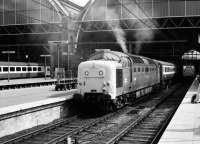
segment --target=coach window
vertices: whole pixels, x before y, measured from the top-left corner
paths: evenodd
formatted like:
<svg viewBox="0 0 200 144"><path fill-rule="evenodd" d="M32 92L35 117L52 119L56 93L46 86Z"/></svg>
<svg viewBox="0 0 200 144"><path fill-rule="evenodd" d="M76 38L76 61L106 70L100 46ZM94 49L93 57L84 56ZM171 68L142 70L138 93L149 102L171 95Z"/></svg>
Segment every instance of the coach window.
<svg viewBox="0 0 200 144"><path fill-rule="evenodd" d="M15 71L15 67L10 67L10 71L13 72Z"/></svg>
<svg viewBox="0 0 200 144"><path fill-rule="evenodd" d="M26 71L26 67L22 67L22 71Z"/></svg>
<svg viewBox="0 0 200 144"><path fill-rule="evenodd" d="M32 67L28 67L28 71L32 71Z"/></svg>
<svg viewBox="0 0 200 144"><path fill-rule="evenodd" d="M21 71L21 67L16 67L16 71Z"/></svg>
<svg viewBox="0 0 200 144"><path fill-rule="evenodd" d="M6 72L8 71L8 67L3 67L3 71Z"/></svg>
<svg viewBox="0 0 200 144"><path fill-rule="evenodd" d="M35 67L33 67L33 71L37 71L37 68Z"/></svg>
<svg viewBox="0 0 200 144"><path fill-rule="evenodd" d="M41 67L38 67L38 71L42 71Z"/></svg>

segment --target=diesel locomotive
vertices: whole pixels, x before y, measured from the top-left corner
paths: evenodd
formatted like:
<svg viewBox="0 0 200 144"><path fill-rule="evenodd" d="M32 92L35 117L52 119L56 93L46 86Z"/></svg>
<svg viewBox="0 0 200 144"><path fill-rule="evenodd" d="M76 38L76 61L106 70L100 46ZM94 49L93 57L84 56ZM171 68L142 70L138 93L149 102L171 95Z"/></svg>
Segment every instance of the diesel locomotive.
<svg viewBox="0 0 200 144"><path fill-rule="evenodd" d="M121 107L127 103L136 99L153 91L153 89L158 88L160 84L166 83L170 81L174 76L176 72L176 68L174 64L166 62L156 60L141 56L123 53L122 52L107 50L103 50L97 52L90 56L88 60L79 64L78 69L78 79L77 77L78 84L77 88L78 92L74 96L74 100L79 103L89 104L93 104L99 107L99 106L105 110L112 111L117 108Z"/></svg>

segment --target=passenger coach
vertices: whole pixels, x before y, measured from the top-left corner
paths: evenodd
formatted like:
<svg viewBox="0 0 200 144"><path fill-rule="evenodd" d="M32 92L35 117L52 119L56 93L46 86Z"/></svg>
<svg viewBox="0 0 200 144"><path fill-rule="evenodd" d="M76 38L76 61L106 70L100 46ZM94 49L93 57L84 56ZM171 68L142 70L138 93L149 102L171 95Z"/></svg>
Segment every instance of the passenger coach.
<svg viewBox="0 0 200 144"><path fill-rule="evenodd" d="M47 66L45 67L40 64L36 63L32 63L18 62L0 62L0 79L7 79L8 77L8 73L10 78L30 78L39 77L50 76L50 66Z"/></svg>

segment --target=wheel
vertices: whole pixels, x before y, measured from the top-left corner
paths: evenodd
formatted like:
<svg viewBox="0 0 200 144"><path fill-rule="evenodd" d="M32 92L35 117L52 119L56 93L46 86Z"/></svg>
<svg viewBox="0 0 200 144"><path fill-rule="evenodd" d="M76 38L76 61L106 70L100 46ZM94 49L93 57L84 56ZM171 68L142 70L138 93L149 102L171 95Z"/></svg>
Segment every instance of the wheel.
<svg viewBox="0 0 200 144"><path fill-rule="evenodd" d="M106 104L105 109L105 113L113 112L116 111L117 107L114 105L112 101L107 101Z"/></svg>

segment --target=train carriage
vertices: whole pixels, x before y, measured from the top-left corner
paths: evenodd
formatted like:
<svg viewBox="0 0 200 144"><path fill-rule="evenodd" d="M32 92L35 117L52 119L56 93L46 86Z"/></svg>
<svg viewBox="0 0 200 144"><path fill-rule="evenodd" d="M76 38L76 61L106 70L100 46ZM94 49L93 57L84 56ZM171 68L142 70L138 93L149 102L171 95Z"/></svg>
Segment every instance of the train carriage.
<svg viewBox="0 0 200 144"><path fill-rule="evenodd" d="M32 63L18 62L0 62L0 79L7 79L9 74L9 78L30 78L39 77L50 76L50 66L47 66L45 67L40 64L36 63Z"/></svg>
<svg viewBox="0 0 200 144"><path fill-rule="evenodd" d="M160 81L163 85L164 83L164 85L169 83L174 76L176 72L176 66L174 64L170 63L157 60L153 60L159 65Z"/></svg>
<svg viewBox="0 0 200 144"><path fill-rule="evenodd" d="M189 78L190 77L195 77L196 74L195 67L194 65L184 65L183 68L183 77Z"/></svg>

